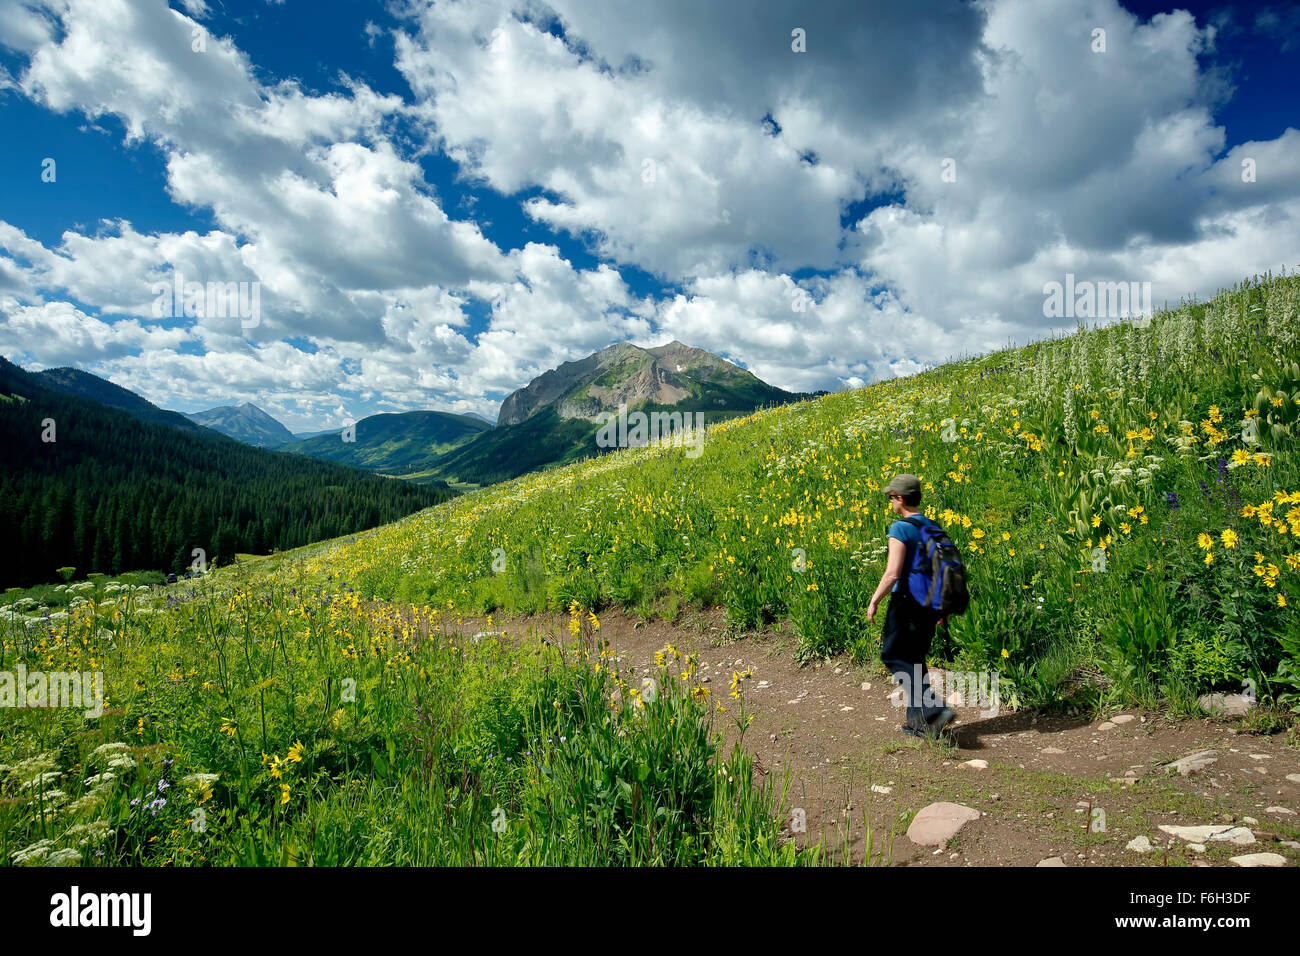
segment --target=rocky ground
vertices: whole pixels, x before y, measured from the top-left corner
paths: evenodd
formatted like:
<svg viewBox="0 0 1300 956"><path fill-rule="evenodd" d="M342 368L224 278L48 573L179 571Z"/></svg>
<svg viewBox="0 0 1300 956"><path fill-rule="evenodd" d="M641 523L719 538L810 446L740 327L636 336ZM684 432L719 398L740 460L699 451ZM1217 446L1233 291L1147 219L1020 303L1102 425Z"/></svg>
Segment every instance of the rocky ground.
<svg viewBox="0 0 1300 956"><path fill-rule="evenodd" d="M765 783L785 792L786 833L801 845L822 841L831 860L865 861L902 866L1084 865L1125 866L1297 865L1300 860L1300 751L1284 735L1249 734L1240 718L1177 719L1131 711L1100 720L1006 712L982 718L977 707L956 707L959 719L939 741L919 739L901 733L902 710L890 701L898 693L879 664L857 668L844 659L802 668L794 661L795 637L779 630L737 638L727 636L720 611L686 613L674 624L612 612L601 615L601 636L640 673L651 671L655 653L668 642L698 655L701 673L725 706L733 671L753 670L745 685L746 709L755 716L742 742L754 752ZM493 621L490 629L518 640L568 640L566 616L541 615ZM739 735L733 723L719 716L730 743ZM483 619L464 622L470 633L489 628Z"/></svg>

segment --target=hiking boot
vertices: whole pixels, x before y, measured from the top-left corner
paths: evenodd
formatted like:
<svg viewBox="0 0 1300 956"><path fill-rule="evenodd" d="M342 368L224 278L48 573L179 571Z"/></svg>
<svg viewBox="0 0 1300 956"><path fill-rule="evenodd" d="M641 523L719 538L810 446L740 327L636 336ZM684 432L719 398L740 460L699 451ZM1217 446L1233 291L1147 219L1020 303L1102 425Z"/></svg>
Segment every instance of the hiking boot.
<svg viewBox="0 0 1300 956"><path fill-rule="evenodd" d="M927 726L932 734L937 737L947 725L953 722L956 718L955 712L952 708L944 707L927 721Z"/></svg>
<svg viewBox="0 0 1300 956"><path fill-rule="evenodd" d="M900 726L900 730L904 733L912 736L925 738L932 735L929 726L926 722L914 718L910 718Z"/></svg>
<svg viewBox="0 0 1300 956"><path fill-rule="evenodd" d="M931 739L937 739L944 728L956 718L955 711L945 706L924 723L912 719L900 726L900 730L906 734L913 736Z"/></svg>

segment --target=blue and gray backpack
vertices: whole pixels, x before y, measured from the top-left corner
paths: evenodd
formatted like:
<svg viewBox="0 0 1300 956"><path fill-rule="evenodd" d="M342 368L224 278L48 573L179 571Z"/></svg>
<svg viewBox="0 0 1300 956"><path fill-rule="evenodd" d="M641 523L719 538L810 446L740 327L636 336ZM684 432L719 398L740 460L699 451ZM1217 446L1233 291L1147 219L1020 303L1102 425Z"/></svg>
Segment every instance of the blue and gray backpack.
<svg viewBox="0 0 1300 956"><path fill-rule="evenodd" d="M942 528L936 523L927 524L912 519L920 517L913 515L905 519L917 528L920 539L913 549L912 564L907 576L907 590L916 602L939 617L964 613L969 603L965 568L959 551Z"/></svg>

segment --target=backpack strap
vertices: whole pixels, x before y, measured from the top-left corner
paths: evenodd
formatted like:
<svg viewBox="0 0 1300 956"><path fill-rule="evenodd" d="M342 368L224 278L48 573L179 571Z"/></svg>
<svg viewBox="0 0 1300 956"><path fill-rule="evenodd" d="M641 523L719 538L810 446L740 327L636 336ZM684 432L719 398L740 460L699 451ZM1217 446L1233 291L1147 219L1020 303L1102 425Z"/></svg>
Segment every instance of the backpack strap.
<svg viewBox="0 0 1300 956"><path fill-rule="evenodd" d="M925 606L929 610L935 591L938 585L938 576L934 574L932 567L930 576L931 578L929 591L927 595ZM919 521L912 521L913 518L922 518L919 514L905 517L907 522L917 528L919 534L926 525L923 524ZM933 563L933 549L927 549L927 555ZM919 551L919 547L926 542L918 539L915 546ZM917 551L913 551L912 565L916 565L916 557Z"/></svg>
<svg viewBox="0 0 1300 956"><path fill-rule="evenodd" d="M919 515L912 515L902 519L917 529L918 533L918 540L910 546L911 553L907 568L908 574L912 571L916 562L916 556L918 552L919 545L923 543L919 537L919 533L923 525L911 519L922 517Z"/></svg>

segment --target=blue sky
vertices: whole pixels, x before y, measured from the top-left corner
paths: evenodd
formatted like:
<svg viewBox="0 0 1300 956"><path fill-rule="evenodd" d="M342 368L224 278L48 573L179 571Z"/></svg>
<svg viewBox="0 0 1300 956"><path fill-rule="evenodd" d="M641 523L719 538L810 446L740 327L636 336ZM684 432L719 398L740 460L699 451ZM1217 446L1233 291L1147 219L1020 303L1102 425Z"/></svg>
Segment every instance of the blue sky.
<svg viewBox="0 0 1300 956"><path fill-rule="evenodd" d="M30 368L75 364L181 411L252 400L299 432L380 411L433 407L494 416L502 397L546 369L624 339L649 347L675 339L725 355L785 389L845 388L1055 331L1042 309L1043 285L1068 273L1098 281L1152 281L1157 302L1197 294L1300 260L1300 139L1293 86L1300 69L1300 12L1293 6L1088 1L888 4L782 2L654 5L588 0L371 3L307 0L0 0L0 183L0 353ZM261 313L250 328L235 315L158 316L154 286L179 274L198 283L258 283ZM792 30L805 31L805 50L792 50Z"/></svg>

